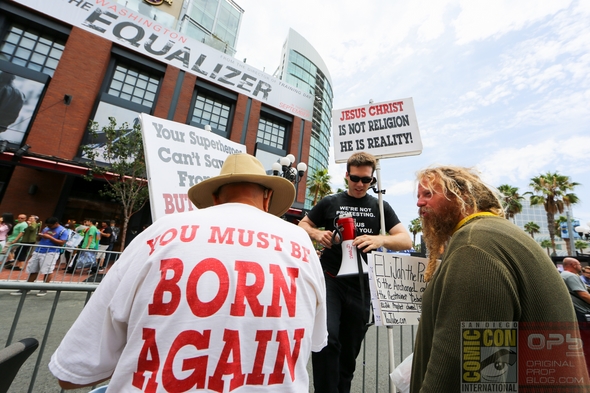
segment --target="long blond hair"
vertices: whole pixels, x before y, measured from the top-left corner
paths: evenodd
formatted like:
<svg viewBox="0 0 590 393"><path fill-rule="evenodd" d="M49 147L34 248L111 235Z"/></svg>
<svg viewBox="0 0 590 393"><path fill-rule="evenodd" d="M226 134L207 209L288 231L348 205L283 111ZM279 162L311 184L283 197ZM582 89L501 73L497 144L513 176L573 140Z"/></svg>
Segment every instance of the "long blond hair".
<svg viewBox="0 0 590 393"><path fill-rule="evenodd" d="M490 212L504 218L504 212L498 191L494 188L487 185L481 180L479 174L474 168L470 168L451 166L439 166L437 167L430 167L417 172L417 181L424 187L434 194L436 189L441 190L443 194L449 201L454 200L463 216L473 213L484 212ZM429 262L425 274L425 280L429 282L437 266L437 260L442 253L442 249L434 250L429 248Z"/></svg>

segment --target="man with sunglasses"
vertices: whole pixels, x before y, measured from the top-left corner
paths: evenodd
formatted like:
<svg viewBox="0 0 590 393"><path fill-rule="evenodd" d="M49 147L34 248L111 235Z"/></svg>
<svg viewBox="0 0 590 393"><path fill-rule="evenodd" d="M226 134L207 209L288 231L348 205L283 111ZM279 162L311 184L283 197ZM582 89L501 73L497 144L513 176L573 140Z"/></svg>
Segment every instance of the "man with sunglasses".
<svg viewBox="0 0 590 393"><path fill-rule="evenodd" d="M403 250L411 248L411 238L391 207L387 202L383 202L385 225L388 235L380 235L380 213L377 199L367 194L368 190L375 181L373 176L376 166L376 158L367 153L361 152L351 155L347 162L346 178L348 183L348 190L322 199L299 224L308 233L310 237L324 247L321 258L321 262L326 282L327 302L328 344L322 351L312 354L314 388L316 392L329 393L349 393L358 354L368 326L370 310L370 294L367 274L362 275L362 285L358 275L337 276L342 260L341 246L332 244L335 218L343 214L351 214L355 220L357 236L353 242L364 258L366 253L382 247L392 250Z"/></svg>

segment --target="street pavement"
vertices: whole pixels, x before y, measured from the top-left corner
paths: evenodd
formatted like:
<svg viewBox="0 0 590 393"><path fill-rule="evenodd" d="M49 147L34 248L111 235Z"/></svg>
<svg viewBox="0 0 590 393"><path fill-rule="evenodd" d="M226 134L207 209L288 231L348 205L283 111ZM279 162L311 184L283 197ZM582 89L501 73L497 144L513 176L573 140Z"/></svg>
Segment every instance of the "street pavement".
<svg viewBox="0 0 590 393"><path fill-rule="evenodd" d="M87 296L87 292L61 292L56 303L56 291L50 291L46 297L36 297L37 291L31 291L26 297L14 335L12 342L29 337L37 338L41 343L46 335L45 348L39 348L22 367L8 393L22 393L26 392L43 393L61 392L56 380L51 374L47 366L52 355L67 331L81 311ZM351 392L389 392L389 370L388 329L384 327L377 328L373 326L369 328L364 347L357 360L357 368ZM9 295L12 290L0 290L0 346L5 346L21 298ZM395 365L412 352L412 339L415 328L407 326L392 328L395 353ZM47 329L49 317L53 307L55 307L55 315L49 329ZM310 392L313 392L312 384L311 365L307 365L310 376ZM29 390L32 377L38 364L33 388ZM89 388L68 391L70 392L89 392ZM86 340L94 340L89 335Z"/></svg>

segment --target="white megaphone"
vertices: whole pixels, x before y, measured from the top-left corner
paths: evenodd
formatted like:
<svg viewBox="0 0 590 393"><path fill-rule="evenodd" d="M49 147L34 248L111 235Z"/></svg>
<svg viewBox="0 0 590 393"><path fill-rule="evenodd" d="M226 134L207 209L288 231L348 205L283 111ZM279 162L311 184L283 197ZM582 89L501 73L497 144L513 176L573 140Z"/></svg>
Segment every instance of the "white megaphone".
<svg viewBox="0 0 590 393"><path fill-rule="evenodd" d="M356 234L356 228L354 219L351 214L346 214L339 217L336 222L336 230L340 236L341 241L342 257L341 266L337 275L338 276L359 274L359 262L363 273L367 273L367 267L362 259L359 261L357 247L352 244Z"/></svg>

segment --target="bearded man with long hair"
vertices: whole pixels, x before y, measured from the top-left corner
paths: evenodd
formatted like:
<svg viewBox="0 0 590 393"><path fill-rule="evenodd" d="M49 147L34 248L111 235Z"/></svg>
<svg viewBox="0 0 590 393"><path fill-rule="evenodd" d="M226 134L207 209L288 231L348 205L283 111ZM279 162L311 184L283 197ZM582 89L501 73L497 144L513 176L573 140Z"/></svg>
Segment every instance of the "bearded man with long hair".
<svg viewBox="0 0 590 393"><path fill-rule="evenodd" d="M428 283L423 299L421 319L417 334L412 371L411 392L460 392L467 381L506 383L509 373L499 372L515 366L524 367L530 362L541 361L552 355L546 351L526 352L525 343L521 342L518 354L512 349L498 348L489 359L481 359L481 369L474 370L466 369L463 347L464 329L471 321L512 323L521 333L534 326L533 334L546 334L551 325L555 330L556 324L571 337L580 338L575 316L568 292L552 261L538 244L521 229L504 218L503 209L496 190L486 185L475 170L459 167L443 166L430 168L418 172L418 207L429 257L425 278ZM573 371L583 379L583 384L590 386L581 348L576 359L567 371ZM490 373L482 367L489 360ZM545 383L538 392L552 385ZM522 377L518 384L525 383Z"/></svg>

